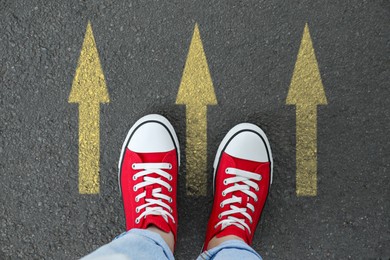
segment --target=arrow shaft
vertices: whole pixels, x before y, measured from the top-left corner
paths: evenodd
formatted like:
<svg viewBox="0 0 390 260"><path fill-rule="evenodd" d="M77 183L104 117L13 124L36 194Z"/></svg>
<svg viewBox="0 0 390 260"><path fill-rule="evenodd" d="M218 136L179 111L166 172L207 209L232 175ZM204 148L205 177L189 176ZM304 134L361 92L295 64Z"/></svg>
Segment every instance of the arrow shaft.
<svg viewBox="0 0 390 260"><path fill-rule="evenodd" d="M207 188L207 106L201 107L191 106L187 106L186 111L186 178L187 194L205 196Z"/></svg>
<svg viewBox="0 0 390 260"><path fill-rule="evenodd" d="M310 107L297 105L296 110L296 191L298 196L317 196L317 106L315 105Z"/></svg>
<svg viewBox="0 0 390 260"><path fill-rule="evenodd" d="M95 194L99 193L99 171L100 149L100 103L81 103L79 106L79 193L84 194Z"/></svg>

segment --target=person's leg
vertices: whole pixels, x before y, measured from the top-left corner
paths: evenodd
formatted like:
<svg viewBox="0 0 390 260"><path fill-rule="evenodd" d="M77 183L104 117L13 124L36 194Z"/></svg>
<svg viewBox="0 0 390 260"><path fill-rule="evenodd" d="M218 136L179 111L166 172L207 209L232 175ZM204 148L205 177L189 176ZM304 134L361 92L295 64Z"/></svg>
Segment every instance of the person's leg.
<svg viewBox="0 0 390 260"><path fill-rule="evenodd" d="M204 246L204 251L199 257L199 259L261 259L260 255L249 246L252 242L253 236L261 216L268 194L270 186L272 182L272 156L270 146L267 137L261 129L253 124L244 123L236 126L230 130L221 143L218 149L214 164L214 200L212 212L208 224Z"/></svg>
<svg viewBox="0 0 390 260"><path fill-rule="evenodd" d="M146 229L134 229L122 234L111 242L99 248L83 258L83 260L102 259L112 260L145 259L174 259L173 254L166 242L162 238L160 235Z"/></svg>
<svg viewBox="0 0 390 260"><path fill-rule="evenodd" d="M180 155L178 139L172 126L167 119L159 115L148 115L138 120L128 133L122 148L119 164L119 183L125 214L127 232L108 244L100 248L87 257L102 256L109 257L115 253L133 259L140 259L145 258L150 259L173 258L173 253L177 236L177 222L176 195Z"/></svg>
<svg viewBox="0 0 390 260"><path fill-rule="evenodd" d="M252 248L246 243L240 240L236 240L232 239L222 243L217 246L203 252L201 254L197 259L200 260L208 259L221 260L226 260L231 259L233 260L238 259L253 260L257 260L262 259L260 255Z"/></svg>

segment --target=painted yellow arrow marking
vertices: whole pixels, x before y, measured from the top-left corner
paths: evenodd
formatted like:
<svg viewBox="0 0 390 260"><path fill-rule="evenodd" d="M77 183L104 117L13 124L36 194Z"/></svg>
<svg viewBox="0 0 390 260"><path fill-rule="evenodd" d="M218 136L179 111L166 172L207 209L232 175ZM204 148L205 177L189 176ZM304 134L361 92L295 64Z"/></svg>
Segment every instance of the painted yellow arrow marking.
<svg viewBox="0 0 390 260"><path fill-rule="evenodd" d="M105 103L109 102L109 97L97 49L90 22L88 24L81 52L69 99L69 103L79 103L79 192L82 194L94 194L99 193L99 172L100 150L100 103Z"/></svg>
<svg viewBox="0 0 390 260"><path fill-rule="evenodd" d="M214 91L214 89L207 62L200 35L198 26L196 23L190 46L182 78L177 97L176 104L181 104L186 105L186 180L187 194L192 195L205 196L207 187L207 105L217 105L217 100Z"/></svg>
<svg viewBox="0 0 390 260"><path fill-rule="evenodd" d="M317 196L317 105L326 105L327 101L312 42L309 31L308 25L306 23L297 59L289 91L286 102L289 105L296 105L296 192L298 196Z"/></svg>

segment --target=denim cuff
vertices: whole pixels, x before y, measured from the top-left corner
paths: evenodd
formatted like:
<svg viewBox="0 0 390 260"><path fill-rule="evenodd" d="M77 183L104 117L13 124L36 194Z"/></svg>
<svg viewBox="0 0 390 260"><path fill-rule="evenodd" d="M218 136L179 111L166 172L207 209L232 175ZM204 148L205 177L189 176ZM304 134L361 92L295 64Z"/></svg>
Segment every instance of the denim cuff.
<svg viewBox="0 0 390 260"><path fill-rule="evenodd" d="M236 250L236 252L239 250L243 250L254 259L262 259L260 255L252 248L249 245L242 241L238 240L231 240L224 242L217 246L209 250L204 251L198 258L198 260L203 260L214 259L222 250L231 249ZM238 259L234 257L236 256L231 255L233 260L233 258Z"/></svg>
<svg viewBox="0 0 390 260"><path fill-rule="evenodd" d="M152 240L154 243L162 248L164 253L167 258L167 259L174 260L174 256L172 252L167 244L160 235L154 232L144 229L132 229L128 231L123 233L114 239L130 234L143 237Z"/></svg>

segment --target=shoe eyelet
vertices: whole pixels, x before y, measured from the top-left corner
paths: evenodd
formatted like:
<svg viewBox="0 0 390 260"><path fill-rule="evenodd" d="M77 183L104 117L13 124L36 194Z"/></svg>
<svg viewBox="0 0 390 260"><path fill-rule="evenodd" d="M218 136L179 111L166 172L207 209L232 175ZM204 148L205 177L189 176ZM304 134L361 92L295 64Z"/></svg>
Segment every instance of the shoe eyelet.
<svg viewBox="0 0 390 260"><path fill-rule="evenodd" d="M135 164L132 164L132 169L135 169Z"/></svg>
<svg viewBox="0 0 390 260"><path fill-rule="evenodd" d="M137 190L136 186L134 186L133 189L134 192L138 191Z"/></svg>
<svg viewBox="0 0 390 260"><path fill-rule="evenodd" d="M223 197L227 195L226 194L223 190L222 195Z"/></svg>
<svg viewBox="0 0 390 260"><path fill-rule="evenodd" d="M224 207L224 206L222 202L220 204L221 209L222 208Z"/></svg>
<svg viewBox="0 0 390 260"><path fill-rule="evenodd" d="M137 217L135 220L136 225L137 223L138 225L140 221Z"/></svg>
<svg viewBox="0 0 390 260"><path fill-rule="evenodd" d="M134 180L132 181L135 181L137 180L137 178L134 174L132 179Z"/></svg>
<svg viewBox="0 0 390 260"><path fill-rule="evenodd" d="M171 199L170 197L169 202L172 203L173 201L172 197Z"/></svg>
<svg viewBox="0 0 390 260"><path fill-rule="evenodd" d="M136 213L139 213L140 211L138 207L136 207Z"/></svg>
<svg viewBox="0 0 390 260"><path fill-rule="evenodd" d="M139 202L139 200L136 196L135 198L135 202Z"/></svg>
<svg viewBox="0 0 390 260"><path fill-rule="evenodd" d="M174 180L173 179L172 175L170 175L168 179L170 181Z"/></svg>
<svg viewBox="0 0 390 260"><path fill-rule="evenodd" d="M221 214L219 214L218 217L220 220L222 218Z"/></svg>
<svg viewBox="0 0 390 260"><path fill-rule="evenodd" d="M258 191L259 191L259 187L256 187L255 190Z"/></svg>
<svg viewBox="0 0 390 260"><path fill-rule="evenodd" d="M171 169L172 169L172 164L169 164L168 168Z"/></svg>
<svg viewBox="0 0 390 260"><path fill-rule="evenodd" d="M174 212L172 211L174 210L170 209L170 213Z"/></svg>
<svg viewBox="0 0 390 260"><path fill-rule="evenodd" d="M173 190L171 186L168 190L169 192L173 192L171 191Z"/></svg>
<svg viewBox="0 0 390 260"><path fill-rule="evenodd" d="M258 198L255 198L254 201L257 202L258 200Z"/></svg>
<svg viewBox="0 0 390 260"><path fill-rule="evenodd" d="M229 169L227 168L226 167L225 173L229 173Z"/></svg>
<svg viewBox="0 0 390 260"><path fill-rule="evenodd" d="M226 178L223 182L224 185L227 185L227 181Z"/></svg>

